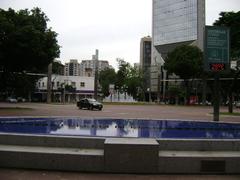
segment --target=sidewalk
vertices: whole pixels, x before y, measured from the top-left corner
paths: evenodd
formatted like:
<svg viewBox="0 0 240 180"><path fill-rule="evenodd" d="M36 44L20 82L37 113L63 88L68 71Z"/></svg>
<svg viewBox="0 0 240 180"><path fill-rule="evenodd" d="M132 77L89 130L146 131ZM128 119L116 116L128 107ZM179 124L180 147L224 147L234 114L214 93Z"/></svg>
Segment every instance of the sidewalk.
<svg viewBox="0 0 240 180"><path fill-rule="evenodd" d="M196 106L178 106L156 105L140 105L136 106L130 105L105 105L103 111L99 111L79 110L75 104L61 105L34 103L19 103L15 104L5 103L0 103L0 116L65 116L88 117L110 117L125 118L170 119L176 119L212 121L212 107ZM101 174L93 173L71 172L50 171L38 170L14 169L0 169L0 180L71 180L105 180L109 179L114 180L126 180L130 179L151 180L240 180L240 175L146 175L124 174ZM232 116L220 116L220 122L240 122L240 117ZM221 107L221 111L227 112L227 107ZM240 109L234 109L235 112L240 112Z"/></svg>
<svg viewBox="0 0 240 180"><path fill-rule="evenodd" d="M39 171L34 170L12 169L0 169L0 179L3 180L137 180L191 180L238 180L240 179L240 175L151 175L121 174L109 174L87 173L70 172L48 171L39 170Z"/></svg>

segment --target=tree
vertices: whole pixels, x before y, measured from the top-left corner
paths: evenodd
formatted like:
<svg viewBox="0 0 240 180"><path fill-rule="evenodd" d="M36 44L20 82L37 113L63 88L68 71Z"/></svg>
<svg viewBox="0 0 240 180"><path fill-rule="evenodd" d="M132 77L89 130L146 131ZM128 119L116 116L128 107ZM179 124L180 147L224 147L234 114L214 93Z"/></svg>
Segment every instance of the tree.
<svg viewBox="0 0 240 180"><path fill-rule="evenodd" d="M111 68L107 68L107 69L100 71L99 77L99 81L102 88L102 93L103 91L104 96L108 96L109 94L109 85L111 84L115 84L116 80L116 74L115 70Z"/></svg>
<svg viewBox="0 0 240 180"><path fill-rule="evenodd" d="M64 73L64 65L60 63L62 62L55 61L53 61L52 66L52 73L54 74L63 75Z"/></svg>
<svg viewBox="0 0 240 180"><path fill-rule="evenodd" d="M138 91L139 89L143 89L143 78L142 74L138 68L130 67L130 70L127 76L126 83L127 90L128 94L132 95L134 99L136 99L138 95Z"/></svg>
<svg viewBox="0 0 240 180"><path fill-rule="evenodd" d="M179 76L183 79L186 87L186 98L187 102L185 100L185 103L187 103L189 99L189 86L188 79L198 77L203 71L203 54L201 50L198 47L194 46L187 45L183 45L174 49L172 52L168 53L168 55L165 62L164 67L168 72L169 73L173 73Z"/></svg>
<svg viewBox="0 0 240 180"><path fill-rule="evenodd" d="M131 65L127 62L122 59L117 59L119 70L117 71L116 80L116 87L120 89L124 86L123 85L127 84L126 83L127 78L130 72Z"/></svg>
<svg viewBox="0 0 240 180"><path fill-rule="evenodd" d="M56 38L58 34L47 27L48 17L38 8L28 11L27 9L16 12L11 8L7 11L0 9L0 60L0 64L1 68L5 69L12 72L20 72L25 71L40 72L57 57L60 55L59 46Z"/></svg>
<svg viewBox="0 0 240 180"><path fill-rule="evenodd" d="M47 24L48 18L39 8L35 8L30 11L26 9L18 11L17 12L12 9L8 9L7 11L0 9L0 66L1 74L0 78L1 82L5 82L7 86L3 87L2 91L7 91L8 88L17 89L14 87L7 87L10 85L8 82L13 80L12 84L17 84L13 81L17 78L9 78L11 77L18 76L22 74L24 77L26 72L43 72L46 68L55 58L59 56L60 52L60 47L57 43L57 33L51 30L51 28L47 28ZM30 83L35 83L37 78L33 78L33 79Z"/></svg>
<svg viewBox="0 0 240 180"><path fill-rule="evenodd" d="M238 12L221 12L220 15L219 19L215 21L214 25L219 26L225 26L230 28L230 34L231 46L230 50L231 60L240 60L240 11ZM228 107L229 113L233 113L233 105L232 107L233 101L232 103L233 97L233 93L238 91L237 90L236 87L237 87L238 79L240 74L240 70L238 66L235 70L231 70L231 71L227 73L231 75L228 75L234 78L233 79L232 81L228 83L229 84L223 88L226 89L228 96L228 102L229 109Z"/></svg>
<svg viewBox="0 0 240 180"><path fill-rule="evenodd" d="M234 60L238 60L240 57L240 11L236 12L221 12L220 15L219 19L214 22L214 25L217 26L225 26L230 28L231 49L230 50L231 59Z"/></svg>
<svg viewBox="0 0 240 180"><path fill-rule="evenodd" d="M128 92L131 96L136 99L138 94L138 91L143 88L143 78L142 74L139 69L133 67L127 62L121 59L118 59L119 69L117 72L116 79L116 86L119 90L120 91Z"/></svg>

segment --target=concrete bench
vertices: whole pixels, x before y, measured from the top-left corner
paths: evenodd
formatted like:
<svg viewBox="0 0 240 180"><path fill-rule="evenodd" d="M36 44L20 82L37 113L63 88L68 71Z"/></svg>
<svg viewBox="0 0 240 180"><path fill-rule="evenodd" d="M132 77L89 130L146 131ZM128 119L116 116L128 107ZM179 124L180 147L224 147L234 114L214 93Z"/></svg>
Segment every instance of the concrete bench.
<svg viewBox="0 0 240 180"><path fill-rule="evenodd" d="M99 172L103 172L104 162L104 149L90 149L68 148L45 147L35 146L28 146L10 145L6 145L0 144L0 166L3 167L26 168L37 169L60 170L78 171Z"/></svg>
<svg viewBox="0 0 240 180"><path fill-rule="evenodd" d="M199 174L200 173L206 174L225 173L240 173L240 152L238 151L167 151L163 150L165 151L159 151L159 160L158 169L159 173L187 173L191 174L195 173Z"/></svg>
<svg viewBox="0 0 240 180"><path fill-rule="evenodd" d="M105 141L104 146L105 168L105 172L122 173L157 173L158 169L158 157L159 145L156 140L152 139L147 139L125 138L107 138Z"/></svg>

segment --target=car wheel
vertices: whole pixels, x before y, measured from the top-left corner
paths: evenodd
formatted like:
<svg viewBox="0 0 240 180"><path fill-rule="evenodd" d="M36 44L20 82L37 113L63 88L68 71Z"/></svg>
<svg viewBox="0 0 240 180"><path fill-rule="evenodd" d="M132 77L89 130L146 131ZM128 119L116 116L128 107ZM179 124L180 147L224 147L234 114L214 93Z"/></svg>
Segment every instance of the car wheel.
<svg viewBox="0 0 240 180"><path fill-rule="evenodd" d="M103 108L99 108L99 111L103 110L101 109Z"/></svg>
<svg viewBox="0 0 240 180"><path fill-rule="evenodd" d="M93 110L93 106L90 106L90 110Z"/></svg>

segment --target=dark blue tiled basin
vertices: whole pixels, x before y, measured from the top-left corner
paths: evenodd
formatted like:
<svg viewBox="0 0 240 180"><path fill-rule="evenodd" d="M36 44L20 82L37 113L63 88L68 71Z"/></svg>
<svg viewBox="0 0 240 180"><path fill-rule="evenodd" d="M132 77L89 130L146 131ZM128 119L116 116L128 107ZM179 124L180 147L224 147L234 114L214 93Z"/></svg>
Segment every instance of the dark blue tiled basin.
<svg viewBox="0 0 240 180"><path fill-rule="evenodd" d="M111 137L128 137L151 138L175 138L204 139L240 139L240 124L236 123L226 123L204 122L189 121L175 120L150 120L128 119L108 119L66 118L8 118L2 117L0 120L0 133L18 133L33 134L54 135L77 136Z"/></svg>

